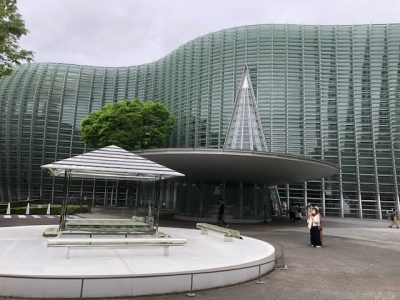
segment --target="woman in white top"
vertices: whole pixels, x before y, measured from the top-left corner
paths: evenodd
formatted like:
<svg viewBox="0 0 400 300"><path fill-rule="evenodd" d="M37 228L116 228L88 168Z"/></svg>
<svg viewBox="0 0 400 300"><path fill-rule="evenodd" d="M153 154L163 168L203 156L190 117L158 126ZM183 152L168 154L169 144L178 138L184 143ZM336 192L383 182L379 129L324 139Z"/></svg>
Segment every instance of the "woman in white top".
<svg viewBox="0 0 400 300"><path fill-rule="evenodd" d="M310 246L318 248L322 248L320 247L322 246L320 233L321 227L321 220L320 215L316 208L313 208L311 213L307 221L308 221L308 227L310 230L310 240L311 244Z"/></svg>

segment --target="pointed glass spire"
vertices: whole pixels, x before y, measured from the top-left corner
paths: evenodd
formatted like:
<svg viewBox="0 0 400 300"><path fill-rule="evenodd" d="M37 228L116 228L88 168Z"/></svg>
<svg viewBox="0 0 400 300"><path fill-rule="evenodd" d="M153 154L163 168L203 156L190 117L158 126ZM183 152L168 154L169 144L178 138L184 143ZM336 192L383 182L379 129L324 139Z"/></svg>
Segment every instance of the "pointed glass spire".
<svg viewBox="0 0 400 300"><path fill-rule="evenodd" d="M224 148L229 149L234 149L252 151L267 151L267 148L257 108L254 94L247 65L245 65L241 80L240 86L235 101L235 105L228 130L227 139L226 137Z"/></svg>

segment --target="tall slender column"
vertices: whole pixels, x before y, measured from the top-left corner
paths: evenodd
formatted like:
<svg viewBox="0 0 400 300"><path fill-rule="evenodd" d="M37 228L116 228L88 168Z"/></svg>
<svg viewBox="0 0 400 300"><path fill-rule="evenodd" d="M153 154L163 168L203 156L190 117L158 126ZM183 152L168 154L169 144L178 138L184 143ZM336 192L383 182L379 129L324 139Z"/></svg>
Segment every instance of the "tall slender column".
<svg viewBox="0 0 400 300"><path fill-rule="evenodd" d="M66 218L68 199L69 191L70 171L71 170L65 170L64 175L64 195L60 214L59 231L61 231L65 229Z"/></svg>

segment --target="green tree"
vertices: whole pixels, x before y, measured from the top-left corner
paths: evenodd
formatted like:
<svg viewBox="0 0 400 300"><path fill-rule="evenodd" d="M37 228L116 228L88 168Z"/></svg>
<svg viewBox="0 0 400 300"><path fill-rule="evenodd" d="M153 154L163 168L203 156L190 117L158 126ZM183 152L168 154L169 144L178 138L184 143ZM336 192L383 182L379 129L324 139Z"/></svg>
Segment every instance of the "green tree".
<svg viewBox="0 0 400 300"><path fill-rule="evenodd" d="M104 106L101 110L91 113L81 121L81 139L88 144L96 148L98 148L114 144L130 151L142 149L155 148L165 146L165 142L171 132L175 119L164 105L158 102L143 102L137 99L131 101L127 100L111 103Z"/></svg>
<svg viewBox="0 0 400 300"><path fill-rule="evenodd" d="M21 36L26 35L28 31L26 30L24 21L22 20L21 16L18 12L16 4L16 0L0 0L0 77L11 74L12 73L12 69L15 64L19 64L24 61L30 62L33 56L32 52L20 48L17 42Z"/></svg>

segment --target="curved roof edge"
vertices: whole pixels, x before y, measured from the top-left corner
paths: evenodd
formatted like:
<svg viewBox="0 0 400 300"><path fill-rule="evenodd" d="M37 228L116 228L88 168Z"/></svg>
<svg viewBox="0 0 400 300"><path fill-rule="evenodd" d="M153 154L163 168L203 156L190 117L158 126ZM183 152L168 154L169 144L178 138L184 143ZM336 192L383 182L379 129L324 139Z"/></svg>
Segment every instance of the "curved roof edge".
<svg viewBox="0 0 400 300"><path fill-rule="evenodd" d="M226 149L192 148L168 148L166 149L155 149L136 152L138 154L149 159L185 174L186 176L183 180L210 182L237 182L260 183L272 185L300 182L318 179L336 174L340 170L337 165L324 161L300 156L265 152L242 151Z"/></svg>

